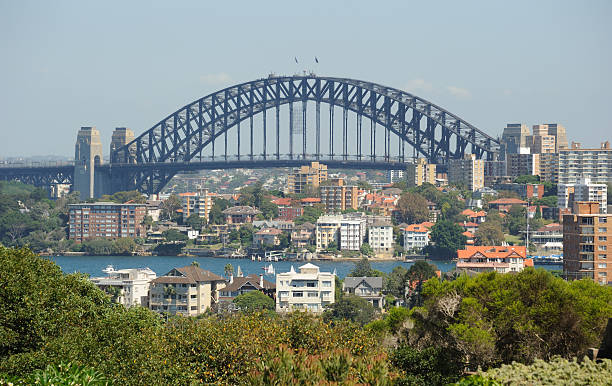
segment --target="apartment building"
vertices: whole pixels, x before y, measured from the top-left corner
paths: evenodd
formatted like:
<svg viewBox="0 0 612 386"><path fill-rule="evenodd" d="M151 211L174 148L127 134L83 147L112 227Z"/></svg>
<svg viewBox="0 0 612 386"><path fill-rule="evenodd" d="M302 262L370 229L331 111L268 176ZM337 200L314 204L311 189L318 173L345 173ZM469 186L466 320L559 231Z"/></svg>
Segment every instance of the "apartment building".
<svg viewBox="0 0 612 386"><path fill-rule="evenodd" d="M601 214L598 202L574 202L574 214L563 215L563 255L564 275L567 280L572 280L584 278L589 278L601 284L612 284L612 266L608 258L612 248L612 214Z"/></svg>
<svg viewBox="0 0 612 386"><path fill-rule="evenodd" d="M471 192L477 190L484 186L484 160L479 159L478 160L474 154L466 154L463 159L453 159L449 160L448 175L448 180L449 184L465 184Z"/></svg>
<svg viewBox="0 0 612 386"><path fill-rule="evenodd" d="M248 206L234 206L226 209L222 212L226 218L226 224L235 224L239 225L249 223L253 223L257 215L261 213L261 211L255 208Z"/></svg>
<svg viewBox="0 0 612 386"><path fill-rule="evenodd" d="M150 282L156 278L156 273L148 268L142 268L114 270L111 266L105 270L108 276L102 277L94 277L90 279L93 283L105 292L112 293L111 288L116 289L118 293L115 301L127 307L137 306L148 307L149 299L149 290Z"/></svg>
<svg viewBox="0 0 612 386"><path fill-rule="evenodd" d="M409 252L412 251L419 251L426 247L429 243L429 239L430 227L433 226L433 223L423 223L419 224L414 224L408 225L401 229L403 234L404 244L404 250Z"/></svg>
<svg viewBox="0 0 612 386"><path fill-rule="evenodd" d="M612 183L612 152L609 141L601 143L600 148L591 149L581 148L580 144L572 143L572 147L568 149L561 149L559 153L558 174L558 183L566 185L575 184L583 177L587 177L591 179L592 183L602 183L600 184Z"/></svg>
<svg viewBox="0 0 612 386"><path fill-rule="evenodd" d="M178 268L174 268L163 276L157 278L151 281L150 292L149 308L154 311L172 314L181 314L185 316L193 316L200 315L219 301L219 290L225 287L225 279L222 277L194 265Z"/></svg>
<svg viewBox="0 0 612 386"><path fill-rule="evenodd" d="M297 273L292 266L290 272L276 274L276 312L288 312L297 310L315 313L319 313L323 312L325 307L335 302L335 274L327 272L321 272L318 266L308 263L298 268Z"/></svg>
<svg viewBox="0 0 612 386"><path fill-rule="evenodd" d="M527 137L527 141L530 148L532 154L537 154L556 153L556 135L549 134L549 130L548 125L532 125L532 135Z"/></svg>
<svg viewBox="0 0 612 386"><path fill-rule="evenodd" d="M259 291L269 296L274 299L276 292L276 284L265 279L264 279L263 275L258 275L253 274L246 276L231 276L229 281L226 284L219 292L219 302L231 302L238 296L254 291Z"/></svg>
<svg viewBox="0 0 612 386"><path fill-rule="evenodd" d="M307 185L318 188L321 182L327 180L328 174L327 169L327 165L321 164L318 162L312 162L310 166L302 166L299 168L293 170L287 177L287 192L291 194L299 194L304 193Z"/></svg>
<svg viewBox="0 0 612 386"><path fill-rule="evenodd" d="M69 238L78 243L88 240L101 238L104 239L146 237L146 231L143 222L146 215L146 204L137 204L133 203L125 204L119 204L111 202L98 202L94 203L69 204Z"/></svg>
<svg viewBox="0 0 612 386"><path fill-rule="evenodd" d="M540 176L541 180L551 182L555 185L558 181L559 159L559 153L545 153L539 155L540 161Z"/></svg>
<svg viewBox="0 0 612 386"><path fill-rule="evenodd" d="M599 209L601 213L607 213L607 184L600 184L592 183L590 178L586 177L581 178L577 184L559 184L557 191L559 208L573 208L575 202L584 201L595 202L599 203Z"/></svg>
<svg viewBox="0 0 612 386"><path fill-rule="evenodd" d="M405 176L405 171L403 170L388 170L386 174L387 174L387 181L390 183L395 183L403 180Z"/></svg>
<svg viewBox="0 0 612 386"><path fill-rule="evenodd" d="M559 153L563 149L568 149L568 141L566 135L566 131L565 127L559 124L553 123L544 125L548 128L548 134L555 136L555 153Z"/></svg>
<svg viewBox="0 0 612 386"><path fill-rule="evenodd" d="M457 251L458 260L456 264L456 269L464 269L477 272L484 272L495 271L499 273L520 272L527 266L533 267L533 260L527 257L525 246L467 246L467 244L465 249Z"/></svg>
<svg viewBox="0 0 612 386"><path fill-rule="evenodd" d="M405 173L408 186L420 186L424 183L429 183L435 186L436 180L436 165L434 164L427 163L427 160L423 158L418 158L412 163L406 164L406 171Z"/></svg>
<svg viewBox="0 0 612 386"><path fill-rule="evenodd" d="M392 224L389 222L376 222L368 227L368 242L374 251L376 255L380 255L387 256L392 255L394 251L393 228Z"/></svg>
<svg viewBox="0 0 612 386"><path fill-rule="evenodd" d="M317 221L315 234L317 251L325 250L332 241L337 245L339 250L360 250L366 231L366 218L354 216L339 216L341 215L331 216L321 216Z"/></svg>
<svg viewBox="0 0 612 386"><path fill-rule="evenodd" d="M213 199L216 195L203 188L198 188L197 192L192 192L180 193L179 196L182 201L182 216L184 221L193 214L195 214L203 218L208 222L209 220L209 215L213 205Z"/></svg>
<svg viewBox="0 0 612 386"><path fill-rule="evenodd" d="M512 177L517 177L523 175L540 175L540 154L506 154L506 175Z"/></svg>
<svg viewBox="0 0 612 386"><path fill-rule="evenodd" d="M343 211L349 209L358 209L358 186L347 186L342 178L332 179L330 184L320 186L320 193L321 203L325 205L325 209L327 213L331 213Z"/></svg>
<svg viewBox="0 0 612 386"><path fill-rule="evenodd" d="M544 185L540 184L530 184L508 183L502 183L496 184L492 188L498 191L510 191L514 192L524 199L535 199L542 198L544 194Z"/></svg>

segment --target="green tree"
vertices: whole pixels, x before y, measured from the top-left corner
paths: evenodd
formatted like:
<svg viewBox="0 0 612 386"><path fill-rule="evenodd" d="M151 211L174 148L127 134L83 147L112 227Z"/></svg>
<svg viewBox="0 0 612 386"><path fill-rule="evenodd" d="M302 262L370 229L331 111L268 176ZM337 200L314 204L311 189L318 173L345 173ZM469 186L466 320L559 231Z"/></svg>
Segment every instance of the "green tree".
<svg viewBox="0 0 612 386"><path fill-rule="evenodd" d="M406 281L406 274L408 270L402 266L397 266L393 268L392 273L389 273L385 288L387 293L392 295L397 298L403 298L404 296Z"/></svg>
<svg viewBox="0 0 612 386"><path fill-rule="evenodd" d="M501 245L504 240L504 236L501 223L494 221L487 221L480 224L474 235L475 236L474 240L475 244L480 246L485 245L493 246L497 245Z"/></svg>
<svg viewBox="0 0 612 386"><path fill-rule="evenodd" d="M229 201L224 199L218 198L214 198L213 205L209 214L209 220L211 224L225 224L225 216L222 212L229 207Z"/></svg>
<svg viewBox="0 0 612 386"><path fill-rule="evenodd" d="M505 219L506 226L510 234L514 235L518 235L525 231L526 227L526 208L522 206L518 205L512 205Z"/></svg>
<svg viewBox="0 0 612 386"><path fill-rule="evenodd" d="M146 197L139 192L135 190L133 191L123 191L117 192L111 195L103 195L100 200L103 201L108 201L122 204L128 202L138 203L143 204L141 203L146 203Z"/></svg>
<svg viewBox="0 0 612 386"><path fill-rule="evenodd" d="M359 260L355 264L353 270L346 276L355 277L381 277L386 278L386 276L383 272L376 270L372 269L370 262L368 258L364 256Z"/></svg>
<svg viewBox="0 0 612 386"><path fill-rule="evenodd" d="M536 175L522 175L515 178L514 183L523 184L539 184L540 182L540 176Z"/></svg>
<svg viewBox="0 0 612 386"><path fill-rule="evenodd" d="M456 251L463 248L467 240L466 236L462 234L464 229L460 226L448 220L439 220L431 229L430 236L431 244L424 248L424 252L434 259L450 259L456 257Z"/></svg>
<svg viewBox="0 0 612 386"><path fill-rule="evenodd" d="M234 271L233 265L229 263L224 266L224 272L225 276L229 277L233 275Z"/></svg>
<svg viewBox="0 0 612 386"><path fill-rule="evenodd" d="M181 216L177 211L182 208L182 201L179 196L173 194L165 200L160 204L161 210L160 217L165 220L178 221Z"/></svg>
<svg viewBox="0 0 612 386"><path fill-rule="evenodd" d="M260 291L251 291L237 296L233 301L240 310L247 313L265 310L273 311L275 308L275 304L274 300Z"/></svg>
<svg viewBox="0 0 612 386"><path fill-rule="evenodd" d="M290 246L290 236L287 232L283 231L279 236L279 245L278 247L284 250Z"/></svg>
<svg viewBox="0 0 612 386"><path fill-rule="evenodd" d="M398 384L425 385L447 385L459 379L463 372L462 363L454 356L452 351L447 350L441 347L427 347L419 350L403 342L397 349L393 350L390 359L392 364L397 368L404 372Z"/></svg>
<svg viewBox="0 0 612 386"><path fill-rule="evenodd" d="M194 213L189 216L185 221L185 225L191 226L189 227L200 232L206 223L206 219L204 217L200 217L198 214Z"/></svg>
<svg viewBox="0 0 612 386"><path fill-rule="evenodd" d="M96 255L100 256L107 255L111 255L115 253L116 249L113 241L108 239L95 239L83 242L80 249L90 255Z"/></svg>
<svg viewBox="0 0 612 386"><path fill-rule="evenodd" d="M114 241L114 252L119 255L130 255L136 250L137 246L133 238L119 238Z"/></svg>
<svg viewBox="0 0 612 386"><path fill-rule="evenodd" d="M278 206L270 201L269 199L265 198L264 198L261 203L259 207L261 211L264 218L268 219L272 219L278 217Z"/></svg>
<svg viewBox="0 0 612 386"><path fill-rule="evenodd" d="M188 240L188 236L181 232L175 229L168 229L162 232L162 237L168 242L184 242Z"/></svg>
<svg viewBox="0 0 612 386"><path fill-rule="evenodd" d="M372 321L376 314L376 310L369 301L355 295L349 294L344 296L329 306L323 314L323 319L328 322L333 321L348 320L359 324L364 325Z"/></svg>
<svg viewBox="0 0 612 386"><path fill-rule="evenodd" d="M374 253L373 249L372 248L369 244L370 243L363 243L360 248L360 251L362 255L368 256L372 256Z"/></svg>
<svg viewBox="0 0 612 386"><path fill-rule="evenodd" d="M247 224L240 227L239 231L240 239L242 246L248 246L252 244L253 240L254 229L252 225L251 224Z"/></svg>
<svg viewBox="0 0 612 386"><path fill-rule="evenodd" d="M399 213L401 221L409 224L420 223L428 220L429 216L427 201L424 197L417 193L406 192L401 195L397 205L397 209Z"/></svg>
<svg viewBox="0 0 612 386"><path fill-rule="evenodd" d="M315 224L317 220L323 213L323 209L314 206L312 207L306 206L308 207L304 207L303 215L295 219L294 222L296 225L300 225L306 222L309 222Z"/></svg>

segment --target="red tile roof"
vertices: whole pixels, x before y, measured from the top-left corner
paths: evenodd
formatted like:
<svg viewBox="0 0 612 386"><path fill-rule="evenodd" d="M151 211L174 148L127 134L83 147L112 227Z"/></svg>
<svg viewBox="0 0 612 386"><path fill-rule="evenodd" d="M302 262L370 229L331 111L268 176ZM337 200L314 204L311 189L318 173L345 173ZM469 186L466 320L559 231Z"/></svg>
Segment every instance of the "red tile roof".
<svg viewBox="0 0 612 386"><path fill-rule="evenodd" d="M511 256L523 258L526 258L526 246L466 246L466 249L456 251L459 259L467 259L477 253L481 254L488 258L505 258Z"/></svg>
<svg viewBox="0 0 612 386"><path fill-rule="evenodd" d="M500 198L496 200L494 200L489 202L489 204L495 204L508 205L517 204L522 205L527 204L527 202L519 199L513 198Z"/></svg>

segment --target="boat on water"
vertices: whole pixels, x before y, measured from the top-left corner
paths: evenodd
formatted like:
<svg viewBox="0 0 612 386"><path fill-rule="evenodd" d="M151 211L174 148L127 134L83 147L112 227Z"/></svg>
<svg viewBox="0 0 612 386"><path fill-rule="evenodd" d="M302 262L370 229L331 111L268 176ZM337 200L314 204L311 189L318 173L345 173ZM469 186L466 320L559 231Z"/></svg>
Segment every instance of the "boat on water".
<svg viewBox="0 0 612 386"><path fill-rule="evenodd" d="M270 265L266 267L267 266L262 267L263 270L266 275L274 275L275 273L274 267L271 263Z"/></svg>
<svg viewBox="0 0 612 386"><path fill-rule="evenodd" d="M114 265L107 265L107 267L101 271L107 274L109 274L113 272L115 272L115 270L113 266Z"/></svg>
<svg viewBox="0 0 612 386"><path fill-rule="evenodd" d="M562 265L563 263L563 255L550 255L548 256L529 256L533 259L534 265Z"/></svg>

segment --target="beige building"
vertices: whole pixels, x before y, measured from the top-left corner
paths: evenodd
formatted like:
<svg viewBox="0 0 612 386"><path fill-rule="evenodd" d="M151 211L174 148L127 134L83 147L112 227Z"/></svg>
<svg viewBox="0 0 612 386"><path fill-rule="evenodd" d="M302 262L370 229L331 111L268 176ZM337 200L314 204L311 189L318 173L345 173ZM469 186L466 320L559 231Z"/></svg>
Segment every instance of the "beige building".
<svg viewBox="0 0 612 386"><path fill-rule="evenodd" d="M335 216L327 215L319 217L317 221L315 234L316 240L316 250L321 251L327 248L332 242L336 244L339 250L350 250L359 251L366 234L366 218L347 215L337 215Z"/></svg>
<svg viewBox="0 0 612 386"><path fill-rule="evenodd" d="M393 245L393 227L391 223L387 222L377 222L369 226L368 231L368 242L374 251L376 255L388 256L393 254L394 250Z"/></svg>
<svg viewBox="0 0 612 386"><path fill-rule="evenodd" d="M555 184L558 182L559 158L559 153L544 153L539 155L540 161L540 174L541 180L551 182Z"/></svg>
<svg viewBox="0 0 612 386"><path fill-rule="evenodd" d="M566 135L566 130L564 126L554 123L556 124L548 124L544 125L547 126L549 135L553 135L555 138L555 153L559 152L563 149L568 149L568 141Z"/></svg>
<svg viewBox="0 0 612 386"><path fill-rule="evenodd" d="M315 313L319 313L323 312L325 307L335 302L335 274L327 272L320 272L319 267L309 263L298 268L300 272L296 272L292 266L290 272L281 273L276 276L276 312L288 312L297 310Z"/></svg>
<svg viewBox="0 0 612 386"><path fill-rule="evenodd" d="M534 125L532 128L533 135L527 137L527 141L531 150L531 154L541 154L556 153L556 136L549 134L549 130L548 125Z"/></svg>
<svg viewBox="0 0 612 386"><path fill-rule="evenodd" d="M469 190L474 191L484 187L484 160L476 159L476 155L467 153L463 159L453 159L449 160L448 175L448 180L449 184L465 184Z"/></svg>
<svg viewBox="0 0 612 386"><path fill-rule="evenodd" d="M595 202L576 202L574 208L574 214L563 215L563 255L564 275L567 280L572 280L584 278L589 278L601 284L606 285L612 284L612 266L608 258L612 249L612 214L600 214L599 204Z"/></svg>
<svg viewBox="0 0 612 386"><path fill-rule="evenodd" d="M313 186L314 188L318 188L321 182L327 180L328 175L327 172L327 165L321 164L318 162L312 162L310 166L302 166L299 168L293 170L293 172L288 175L287 182L287 192L290 194L299 194L304 192L307 185Z"/></svg>
<svg viewBox="0 0 612 386"><path fill-rule="evenodd" d="M406 171L405 173L408 186L420 186L424 183L429 183L435 186L436 180L436 165L427 163L427 160L423 158L417 158L414 163L410 163L406 165Z"/></svg>
<svg viewBox="0 0 612 386"><path fill-rule="evenodd" d="M540 175L540 154L506 154L506 176L517 177L523 175Z"/></svg>
<svg viewBox="0 0 612 386"><path fill-rule="evenodd" d="M331 180L331 184L320 186L320 193L321 203L325 205L325 209L327 213L340 212L349 209L358 209L358 187L353 185L349 186L345 185L344 179L340 178Z"/></svg>
<svg viewBox="0 0 612 386"><path fill-rule="evenodd" d="M154 311L172 314L181 314L187 316L195 316L203 313L219 301L219 290L225 287L225 279L222 277L194 265L179 268L175 268L166 274L153 280L150 287L150 293L149 308Z"/></svg>
<svg viewBox="0 0 612 386"><path fill-rule="evenodd" d="M601 143L600 148L582 149L579 144L574 143L571 149L563 149L559 152L558 175L558 184L576 184L581 177L587 177L591 179L592 183L612 183L612 150L608 141Z"/></svg>
<svg viewBox="0 0 612 386"><path fill-rule="evenodd" d="M179 196L182 201L182 216L184 221L193 214L195 214L203 218L208 222L211 209L213 205L213 199L216 194L211 193L206 189L199 187L198 188L197 192L180 193Z"/></svg>

